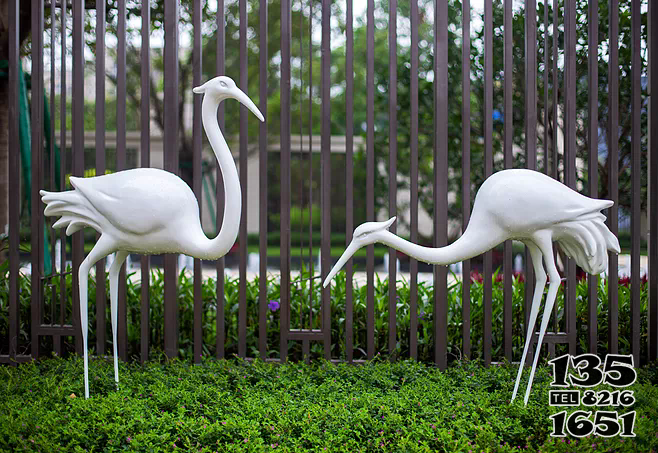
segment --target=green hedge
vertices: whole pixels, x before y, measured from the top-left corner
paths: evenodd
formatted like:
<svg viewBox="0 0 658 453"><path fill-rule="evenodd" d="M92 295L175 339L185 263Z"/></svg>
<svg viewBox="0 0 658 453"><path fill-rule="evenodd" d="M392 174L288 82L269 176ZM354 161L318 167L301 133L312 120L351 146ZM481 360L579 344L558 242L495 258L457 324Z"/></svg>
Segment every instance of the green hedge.
<svg viewBox="0 0 658 453"><path fill-rule="evenodd" d="M462 361L444 371L410 361L392 363L382 360L362 366L332 365L323 361L309 366L299 363L275 365L258 361L250 365L240 361L204 361L199 367L177 361L167 364L120 364L120 388L115 390L111 360L92 360L90 366L91 399L83 399L83 361L77 359L49 359L16 367L4 367L0 377L0 451L84 452L117 451L147 452L160 451L229 452L504 452L651 452L658 448L658 367L639 369L637 382L627 389L634 391L636 402L632 408L620 408L620 413L636 410L635 438L550 438L552 423L548 416L564 409L547 405L550 376L548 367L539 367L527 407L521 397L509 404L516 372L516 366L493 366L487 369ZM602 384L595 390L610 389Z"/></svg>
<svg viewBox="0 0 658 453"><path fill-rule="evenodd" d="M180 356L191 360L193 352L193 279L182 272L178 277L179 337ZM433 286L421 282L418 288L418 361L433 361ZM150 293L150 335L151 357L159 357L164 343L163 320L164 277L160 270L156 269L151 272ZM332 286L331 304L332 358L345 358L345 273L339 273ZM457 282L448 288L448 334L449 360L462 358L462 316L461 283ZM215 356L217 291L215 278L202 283L203 329L203 355ZM394 356L409 358L410 286L406 281L399 281L396 314L397 345ZM374 285L375 311L375 348L378 353L388 354L388 280L376 280ZM226 356L237 353L238 327L239 280L226 278L225 291ZM140 350L140 282L127 282L128 355L137 358ZM472 359L482 358L483 349L483 284L476 278L471 287L471 327ZM259 280L246 281L247 311L247 355L258 357ZM494 361L503 359L503 286L499 275L493 275L492 357ZM354 359L364 357L366 349L366 285L354 287ZM519 360L525 339L525 330L523 312L525 283L516 276L513 283L513 345L514 359ZM627 280L619 280L619 353L630 353L630 286ZM292 281L291 327L300 327L300 308L307 328L308 317L309 284L307 274ZM605 354L608 349L607 283L602 278L599 282L597 306L598 320L598 353ZM586 351L588 342L587 314L588 310L587 283L581 280L577 287L577 331L579 350ZM30 293L30 276L21 276L19 280L21 320L20 329L20 345L23 350L29 347ZM7 353L8 323L8 277L6 262L0 270L0 353ZM268 357L279 357L279 310L267 309L267 333ZM95 279L89 278L90 349L96 346ZM646 357L647 284L643 281L641 289L641 357ZM316 278L312 291L314 328L320 328L320 287ZM268 278L267 300L280 301L280 285L278 279ZM111 332L109 308L109 291L107 291L106 351L111 351ZM564 329L563 314L564 296L563 287L558 294L557 304L560 329ZM301 342L291 340L288 353L293 359L301 357ZM315 357L323 356L323 344L311 342L311 354ZM66 277L69 312L71 303L71 274ZM42 346L46 352L52 347L50 337L41 337ZM46 291L46 296L59 293L59 279L55 279L53 289ZM49 323L49 300L44 311L45 321Z"/></svg>

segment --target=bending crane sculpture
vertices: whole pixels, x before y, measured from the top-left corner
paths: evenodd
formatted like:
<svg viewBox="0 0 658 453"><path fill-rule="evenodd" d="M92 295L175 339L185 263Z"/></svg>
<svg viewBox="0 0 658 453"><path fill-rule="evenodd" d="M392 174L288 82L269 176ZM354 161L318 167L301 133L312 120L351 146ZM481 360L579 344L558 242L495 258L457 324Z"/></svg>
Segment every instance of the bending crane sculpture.
<svg viewBox="0 0 658 453"><path fill-rule="evenodd" d="M608 250L616 253L620 252L618 240L604 224L605 216L599 212L614 205L612 201L587 198L544 174L532 170L512 169L498 172L489 177L482 185L476 196L470 221L462 236L447 247L435 248L423 247L405 240L389 232L387 228L395 221L395 217L383 222L368 222L356 227L352 241L323 282L325 287L353 254L361 247L375 243L383 243L416 259L431 264L446 265L468 259L481 254L508 239L515 239L524 243L529 249L536 276L536 284L532 303L526 340L512 398L516 397L526 357L531 341L548 274L550 281L538 341L541 346L560 283L560 278L554 259L552 242L557 241L567 255L588 273L599 274L606 269ZM527 404L538 359L536 352L524 400Z"/></svg>
<svg viewBox="0 0 658 453"><path fill-rule="evenodd" d="M238 235L241 211L241 189L235 162L217 123L217 108L224 99L233 98L245 105L263 122L263 115L245 93L228 77L219 76L192 90L196 93L205 93L202 105L202 118L205 131L220 166L225 186L224 220L218 235L213 239L207 238L201 226L198 203L193 192L184 181L174 174L159 169L141 168L90 178L69 178L74 190L56 193L41 191L42 199L46 205L45 216L62 216L53 226L57 228L67 227L66 234L70 235L85 227L92 227L101 234L97 243L81 264L79 270L80 311L84 351L85 397L89 397L87 337L88 325L87 300L87 280L90 269L97 261L114 252L118 252L110 270L110 290L115 380L118 385L117 336L116 332L118 284L119 271L128 254L181 253L199 258L212 260L222 257L230 250Z"/></svg>

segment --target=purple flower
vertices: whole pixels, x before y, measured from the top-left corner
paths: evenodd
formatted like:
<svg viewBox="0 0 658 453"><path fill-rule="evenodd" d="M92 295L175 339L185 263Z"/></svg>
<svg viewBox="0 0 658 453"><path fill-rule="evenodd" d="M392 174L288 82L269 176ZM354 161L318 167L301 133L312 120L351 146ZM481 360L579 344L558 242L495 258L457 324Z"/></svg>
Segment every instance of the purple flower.
<svg viewBox="0 0 658 453"><path fill-rule="evenodd" d="M279 310L280 306L280 305L279 301L275 300L270 300L268 304L268 306L269 310L274 312Z"/></svg>

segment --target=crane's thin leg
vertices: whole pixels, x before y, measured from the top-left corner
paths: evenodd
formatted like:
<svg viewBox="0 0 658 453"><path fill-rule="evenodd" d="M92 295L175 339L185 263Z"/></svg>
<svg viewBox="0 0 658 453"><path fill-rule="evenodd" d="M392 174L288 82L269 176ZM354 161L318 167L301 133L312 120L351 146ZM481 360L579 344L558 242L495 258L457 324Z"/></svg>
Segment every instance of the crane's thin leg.
<svg viewBox="0 0 658 453"><path fill-rule="evenodd" d="M528 320L527 335L514 389L511 401L515 399L519 386L526 360L527 353L531 344L537 317L543 294L546 281L546 273L542 264L542 251L533 243L528 241L524 242L529 250L536 277L536 281L530 314Z"/></svg>
<svg viewBox="0 0 658 453"><path fill-rule="evenodd" d="M118 389L119 380L118 367L117 337L118 303L118 281L121 268L128 254L126 251L117 251L115 258L110 268L109 276L110 282L111 315L113 342L114 365L115 381Z"/></svg>
<svg viewBox="0 0 658 453"><path fill-rule="evenodd" d="M550 278L549 289L545 304L538 341L538 345L541 345L549 322L557 294L560 284L560 276L555 263L553 254L552 239L549 233L541 233L536 242L543 254L546 267ZM527 405L539 356L539 349L535 354L530 376L527 386L524 402Z"/></svg>
<svg viewBox="0 0 658 453"><path fill-rule="evenodd" d="M91 268L96 262L111 252L108 242L101 236L96 244L80 265L78 273L79 281L79 289L80 311L81 327L83 343L84 371L85 399L89 398L88 363L88 351L87 347L88 327L88 275Z"/></svg>

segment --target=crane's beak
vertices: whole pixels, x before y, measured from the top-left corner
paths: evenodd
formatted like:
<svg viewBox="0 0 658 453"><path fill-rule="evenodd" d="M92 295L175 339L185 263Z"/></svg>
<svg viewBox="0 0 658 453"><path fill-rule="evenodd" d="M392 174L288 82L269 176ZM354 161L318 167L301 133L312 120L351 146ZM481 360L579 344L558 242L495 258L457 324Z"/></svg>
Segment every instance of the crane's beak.
<svg viewBox="0 0 658 453"><path fill-rule="evenodd" d="M250 98L242 91L236 87L228 96L233 98L237 100L248 108L260 121L264 122L265 120L262 114ZM199 86L192 89L193 93L198 94L204 94L208 88L208 85L215 79L213 79Z"/></svg>
<svg viewBox="0 0 658 453"><path fill-rule="evenodd" d="M197 94L201 94L205 93L207 86L207 84L211 81L208 81L202 85L195 87L192 89L193 93Z"/></svg>
<svg viewBox="0 0 658 453"><path fill-rule="evenodd" d="M262 114L250 98L242 91L237 88L236 87L233 93L232 92L232 97L244 105L262 122L266 121L265 120Z"/></svg>
<svg viewBox="0 0 658 453"><path fill-rule="evenodd" d="M323 283L323 287L327 287L336 274L339 272L346 263L361 247L361 246L352 241L328 274Z"/></svg>

